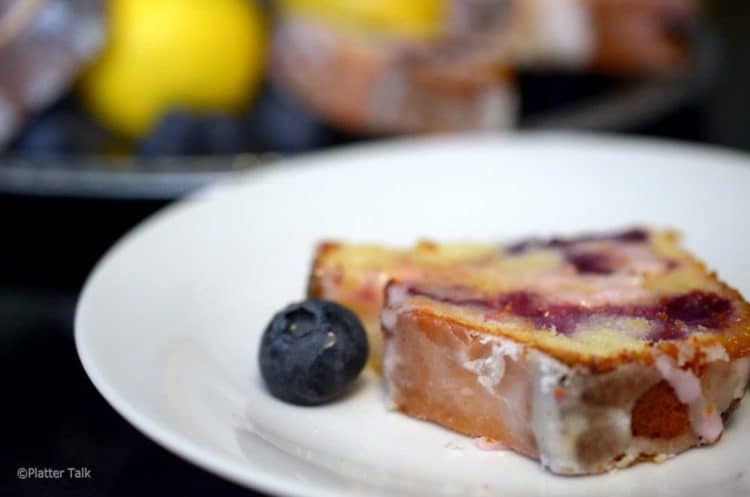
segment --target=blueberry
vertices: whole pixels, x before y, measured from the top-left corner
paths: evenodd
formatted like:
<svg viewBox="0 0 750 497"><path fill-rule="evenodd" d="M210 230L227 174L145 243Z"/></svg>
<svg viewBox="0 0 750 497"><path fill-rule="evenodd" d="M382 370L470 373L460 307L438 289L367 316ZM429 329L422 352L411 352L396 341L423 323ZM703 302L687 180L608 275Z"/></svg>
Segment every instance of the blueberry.
<svg viewBox="0 0 750 497"><path fill-rule="evenodd" d="M251 151L252 147L247 137L247 123L242 119L218 113L197 113L178 109L174 109L163 116L153 129L141 142L138 147L138 151L143 155L149 156L172 155L228 155Z"/></svg>
<svg viewBox="0 0 750 497"><path fill-rule="evenodd" d="M67 116L51 116L35 120L28 124L19 138L17 144L19 150L28 155L62 155L71 152L72 146L72 137L70 131L70 123Z"/></svg>
<svg viewBox="0 0 750 497"><path fill-rule="evenodd" d="M54 109L38 116L26 124L15 141L11 146L12 151L16 152L28 158L46 158L82 154L98 154L105 153L122 146L118 139L78 112L66 109Z"/></svg>
<svg viewBox="0 0 750 497"><path fill-rule="evenodd" d="M179 111L172 111L163 116L149 133L141 142L138 147L139 154L151 156L166 155L179 155L193 153L198 132L194 120L189 114Z"/></svg>
<svg viewBox="0 0 750 497"><path fill-rule="evenodd" d="M336 303L319 300L308 300L303 302L290 305L275 315L265 330L260 346L259 359L261 373L270 393L281 400L300 405L316 405L324 403L338 396L352 384L364 367L368 354L368 345L364 328L353 312Z"/></svg>
<svg viewBox="0 0 750 497"><path fill-rule="evenodd" d="M222 115L212 115L204 118L202 125L203 140L206 152L219 155L229 155L252 151L253 147L246 138L248 125L245 120Z"/></svg>
<svg viewBox="0 0 750 497"><path fill-rule="evenodd" d="M296 99L274 84L268 84L257 98L250 117L257 140L268 150L283 153L296 153L306 151L331 144L334 139L334 133L309 109Z"/></svg>
<svg viewBox="0 0 750 497"><path fill-rule="evenodd" d="M588 252L571 252L566 254L566 258L576 269L579 274L595 274L606 275L610 274L614 271L611 259L606 253Z"/></svg>

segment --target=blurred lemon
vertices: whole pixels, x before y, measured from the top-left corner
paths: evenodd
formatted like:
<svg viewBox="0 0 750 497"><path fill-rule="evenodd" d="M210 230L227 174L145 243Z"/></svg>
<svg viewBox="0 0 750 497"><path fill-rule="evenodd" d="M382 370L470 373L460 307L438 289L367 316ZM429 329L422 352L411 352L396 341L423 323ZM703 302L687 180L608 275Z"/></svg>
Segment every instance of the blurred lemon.
<svg viewBox="0 0 750 497"><path fill-rule="evenodd" d="M81 93L88 110L104 124L126 135L138 137L146 133L168 108L176 106L199 111L237 111L245 105L259 84L265 59L266 31L262 11L250 0L109 0L109 43L103 54L84 76L81 82Z"/></svg>
<svg viewBox="0 0 750 497"><path fill-rule="evenodd" d="M446 15L446 0L282 0L283 9L287 12L300 13L348 27L412 38L428 38L437 34L442 26Z"/></svg>

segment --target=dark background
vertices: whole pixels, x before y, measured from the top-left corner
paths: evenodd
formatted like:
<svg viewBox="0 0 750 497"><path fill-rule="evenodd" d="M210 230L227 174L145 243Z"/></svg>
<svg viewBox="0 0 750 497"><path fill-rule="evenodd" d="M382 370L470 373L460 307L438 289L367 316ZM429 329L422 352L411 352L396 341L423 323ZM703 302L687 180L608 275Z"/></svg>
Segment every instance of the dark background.
<svg viewBox="0 0 750 497"><path fill-rule="evenodd" d="M72 320L76 298L86 276L102 253L128 229L167 203L163 201L119 201L100 199L47 198L0 195L0 218L2 225L0 244L0 362L2 369L2 423L5 430L0 495L17 496L71 496L75 495L122 496L144 495L217 496L250 495L248 491L223 481L177 458L138 433L106 404L85 376L74 350ZM715 1L711 12L722 42L722 66L718 76L707 94L665 117L629 132L725 146L750 150L750 3L742 0ZM63 468L83 465L91 470L90 480L20 480L15 476L18 467L42 467Z"/></svg>

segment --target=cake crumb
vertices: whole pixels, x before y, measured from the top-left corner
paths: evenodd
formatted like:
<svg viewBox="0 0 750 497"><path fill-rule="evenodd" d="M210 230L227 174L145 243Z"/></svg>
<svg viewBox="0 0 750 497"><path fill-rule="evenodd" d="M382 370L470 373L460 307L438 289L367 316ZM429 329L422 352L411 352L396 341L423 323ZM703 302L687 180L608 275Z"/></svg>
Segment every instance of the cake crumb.
<svg viewBox="0 0 750 497"><path fill-rule="evenodd" d="M495 451L508 450L508 447L504 444L498 441L488 437L483 436L474 439L476 446L481 450L491 451Z"/></svg>
<svg viewBox="0 0 750 497"><path fill-rule="evenodd" d="M455 439L453 439L444 444L444 448L451 450L457 451L461 451L465 448L459 443L459 441Z"/></svg>

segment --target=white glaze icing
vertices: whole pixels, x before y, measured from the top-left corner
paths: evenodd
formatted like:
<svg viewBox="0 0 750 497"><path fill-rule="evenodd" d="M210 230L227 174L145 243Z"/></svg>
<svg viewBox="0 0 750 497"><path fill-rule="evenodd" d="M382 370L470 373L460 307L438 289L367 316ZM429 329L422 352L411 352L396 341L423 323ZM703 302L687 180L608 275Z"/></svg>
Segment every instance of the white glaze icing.
<svg viewBox="0 0 750 497"><path fill-rule="evenodd" d="M521 354L523 353L524 347L516 342L509 340L503 339L500 337L483 334L478 338L480 344L487 344L489 343L496 347L505 355L509 356L514 359L518 359Z"/></svg>
<svg viewBox="0 0 750 497"><path fill-rule="evenodd" d="M392 124L404 119L409 122L404 121L406 125L415 127L419 125L410 114L403 112L409 89L408 80L406 75L401 67L396 66L386 71L372 83L370 97L367 106L370 122L377 125Z"/></svg>
<svg viewBox="0 0 750 497"><path fill-rule="evenodd" d="M539 28L538 26L539 45L549 56L557 58L560 62L573 65L586 64L590 60L594 45L594 32L586 4L581 0L562 0L548 1L542 0L540 7Z"/></svg>
<svg viewBox="0 0 750 497"><path fill-rule="evenodd" d="M504 87L498 86L485 91L477 100L475 112L478 116L478 124L477 128L481 130L489 130L510 128L517 122L518 99L514 90L509 86Z"/></svg>
<svg viewBox="0 0 750 497"><path fill-rule="evenodd" d="M592 58L596 40L596 34L587 3L583 0L523 0L517 4L526 25L524 30L520 32L514 48L514 57L520 65L544 64L559 66L580 66L588 64Z"/></svg>
<svg viewBox="0 0 750 497"><path fill-rule="evenodd" d="M478 340L481 344L490 345L490 353L486 356L471 360L467 359L464 354L461 358L463 367L477 375L477 380L489 393L494 393L495 389L502 379L505 373L505 359L518 360L523 351L523 347L519 344L510 340L487 335L481 335Z"/></svg>
<svg viewBox="0 0 750 497"><path fill-rule="evenodd" d="M702 395L700 381L691 371L680 369L672 358L666 355L658 354L655 360L655 365L664 378L672 387L676 395L681 402L688 405L696 401Z"/></svg>
<svg viewBox="0 0 750 497"><path fill-rule="evenodd" d="M384 343L384 350L382 366L383 366L383 374L385 379L394 378L397 373L398 368L399 354L387 340ZM390 381L384 381L385 391L385 403L387 408L392 410L397 407L394 401L394 384Z"/></svg>
<svg viewBox="0 0 750 497"><path fill-rule="evenodd" d="M288 20L278 29L275 42L280 48L280 53L291 54L293 64L296 59L305 64L310 64L321 67L327 64L334 49L336 41L333 35L325 29L317 24L306 20Z"/></svg>
<svg viewBox="0 0 750 497"><path fill-rule="evenodd" d="M404 304L409 298L409 294L406 288L398 284L394 284L386 288L385 305L380 314L380 320L383 330L387 332L393 330L397 322L398 312L403 310L402 308Z"/></svg>
<svg viewBox="0 0 750 497"><path fill-rule="evenodd" d="M716 441L723 430L723 426L719 409L704 397L700 380L692 371L679 368L673 358L663 354L657 354L655 358L655 366L662 376L671 386L680 402L688 406L689 416L693 430L701 439L710 443Z"/></svg>
<svg viewBox="0 0 750 497"><path fill-rule="evenodd" d="M477 376L477 381L487 390L492 393L503 377L505 372L505 355L501 347L495 344L491 344L491 353L485 357L472 360L463 361L463 367L472 372Z"/></svg>
<svg viewBox="0 0 750 497"><path fill-rule="evenodd" d="M562 407L555 395L555 390L564 382L567 387L566 404L576 403L580 392L580 382L575 378L572 369L535 351L536 364L535 379L533 387L532 429L537 443L541 464L552 471L560 473L576 473L580 471L580 466L577 460L575 441L586 428L587 424L584 417L575 413L564 415Z"/></svg>
<svg viewBox="0 0 750 497"><path fill-rule="evenodd" d="M716 343L711 345L702 347L701 349L704 355L706 362L721 361L729 361L729 357L724 347L720 344Z"/></svg>
<svg viewBox="0 0 750 497"><path fill-rule="evenodd" d="M395 327L397 319L397 313L391 309L384 309L380 316L381 325L384 331L389 331Z"/></svg>

